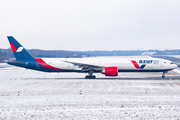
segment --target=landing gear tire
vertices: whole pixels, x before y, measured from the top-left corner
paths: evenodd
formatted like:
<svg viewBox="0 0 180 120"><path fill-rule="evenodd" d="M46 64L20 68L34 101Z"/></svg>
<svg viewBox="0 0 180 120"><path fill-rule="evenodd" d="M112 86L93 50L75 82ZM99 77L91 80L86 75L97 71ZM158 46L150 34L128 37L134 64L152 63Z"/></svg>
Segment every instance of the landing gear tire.
<svg viewBox="0 0 180 120"><path fill-rule="evenodd" d="M163 75L162 77L164 80L165 76L165 75Z"/></svg>
<svg viewBox="0 0 180 120"><path fill-rule="evenodd" d="M93 75L91 76L92 75L87 75L86 77L85 75L85 79L95 79L97 77Z"/></svg>
<svg viewBox="0 0 180 120"><path fill-rule="evenodd" d="M85 79L89 79L89 76L85 76Z"/></svg>

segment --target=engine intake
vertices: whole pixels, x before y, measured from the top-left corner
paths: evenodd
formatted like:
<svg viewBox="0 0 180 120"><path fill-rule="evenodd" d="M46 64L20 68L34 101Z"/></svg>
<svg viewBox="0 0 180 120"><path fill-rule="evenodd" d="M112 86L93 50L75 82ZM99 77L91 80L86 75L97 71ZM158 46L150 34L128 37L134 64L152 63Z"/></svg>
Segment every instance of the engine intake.
<svg viewBox="0 0 180 120"><path fill-rule="evenodd" d="M102 74L105 74L105 76L118 76L118 67L106 67L102 70Z"/></svg>

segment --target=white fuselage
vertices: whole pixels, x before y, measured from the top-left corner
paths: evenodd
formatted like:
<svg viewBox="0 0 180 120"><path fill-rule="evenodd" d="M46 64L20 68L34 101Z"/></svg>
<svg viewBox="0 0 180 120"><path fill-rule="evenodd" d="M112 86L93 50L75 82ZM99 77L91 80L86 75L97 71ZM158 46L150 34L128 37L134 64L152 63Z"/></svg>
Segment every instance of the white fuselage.
<svg viewBox="0 0 180 120"><path fill-rule="evenodd" d="M141 72L145 71L154 72L158 72L171 70L177 67L177 65L172 63L172 61L167 60L163 59L146 57L129 57L125 58L121 57L96 57L92 58L42 58L47 64L56 68L68 70L83 70L79 66L69 63L63 61L66 61L78 63L92 65L106 67L111 67L113 66L118 67L118 71L121 72L121 71L128 72L138 71ZM134 60L137 64L138 65L133 64L132 60L133 62Z"/></svg>

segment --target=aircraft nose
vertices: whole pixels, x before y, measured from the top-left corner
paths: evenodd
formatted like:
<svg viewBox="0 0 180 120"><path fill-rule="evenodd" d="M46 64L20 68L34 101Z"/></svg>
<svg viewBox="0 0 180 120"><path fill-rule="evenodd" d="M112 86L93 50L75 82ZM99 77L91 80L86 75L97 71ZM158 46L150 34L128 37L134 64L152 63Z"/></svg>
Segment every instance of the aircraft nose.
<svg viewBox="0 0 180 120"><path fill-rule="evenodd" d="M178 67L175 63L174 66L174 68L177 68Z"/></svg>

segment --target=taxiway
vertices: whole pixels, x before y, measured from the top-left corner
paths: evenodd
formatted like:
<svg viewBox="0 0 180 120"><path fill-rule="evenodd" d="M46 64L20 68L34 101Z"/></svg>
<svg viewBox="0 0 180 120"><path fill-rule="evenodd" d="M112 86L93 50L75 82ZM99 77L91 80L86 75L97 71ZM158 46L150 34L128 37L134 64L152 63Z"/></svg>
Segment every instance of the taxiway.
<svg viewBox="0 0 180 120"><path fill-rule="evenodd" d="M0 68L0 119L11 119L15 120L28 119L75 119L73 120L80 119L136 119L180 119L180 75L174 72L171 72L166 75L166 79L161 79L161 73L120 73L118 77L106 77L100 74L97 74L97 79L84 79L85 74L75 73L68 74L64 73L47 73L30 70L21 69L14 67L10 67L6 68Z"/></svg>

